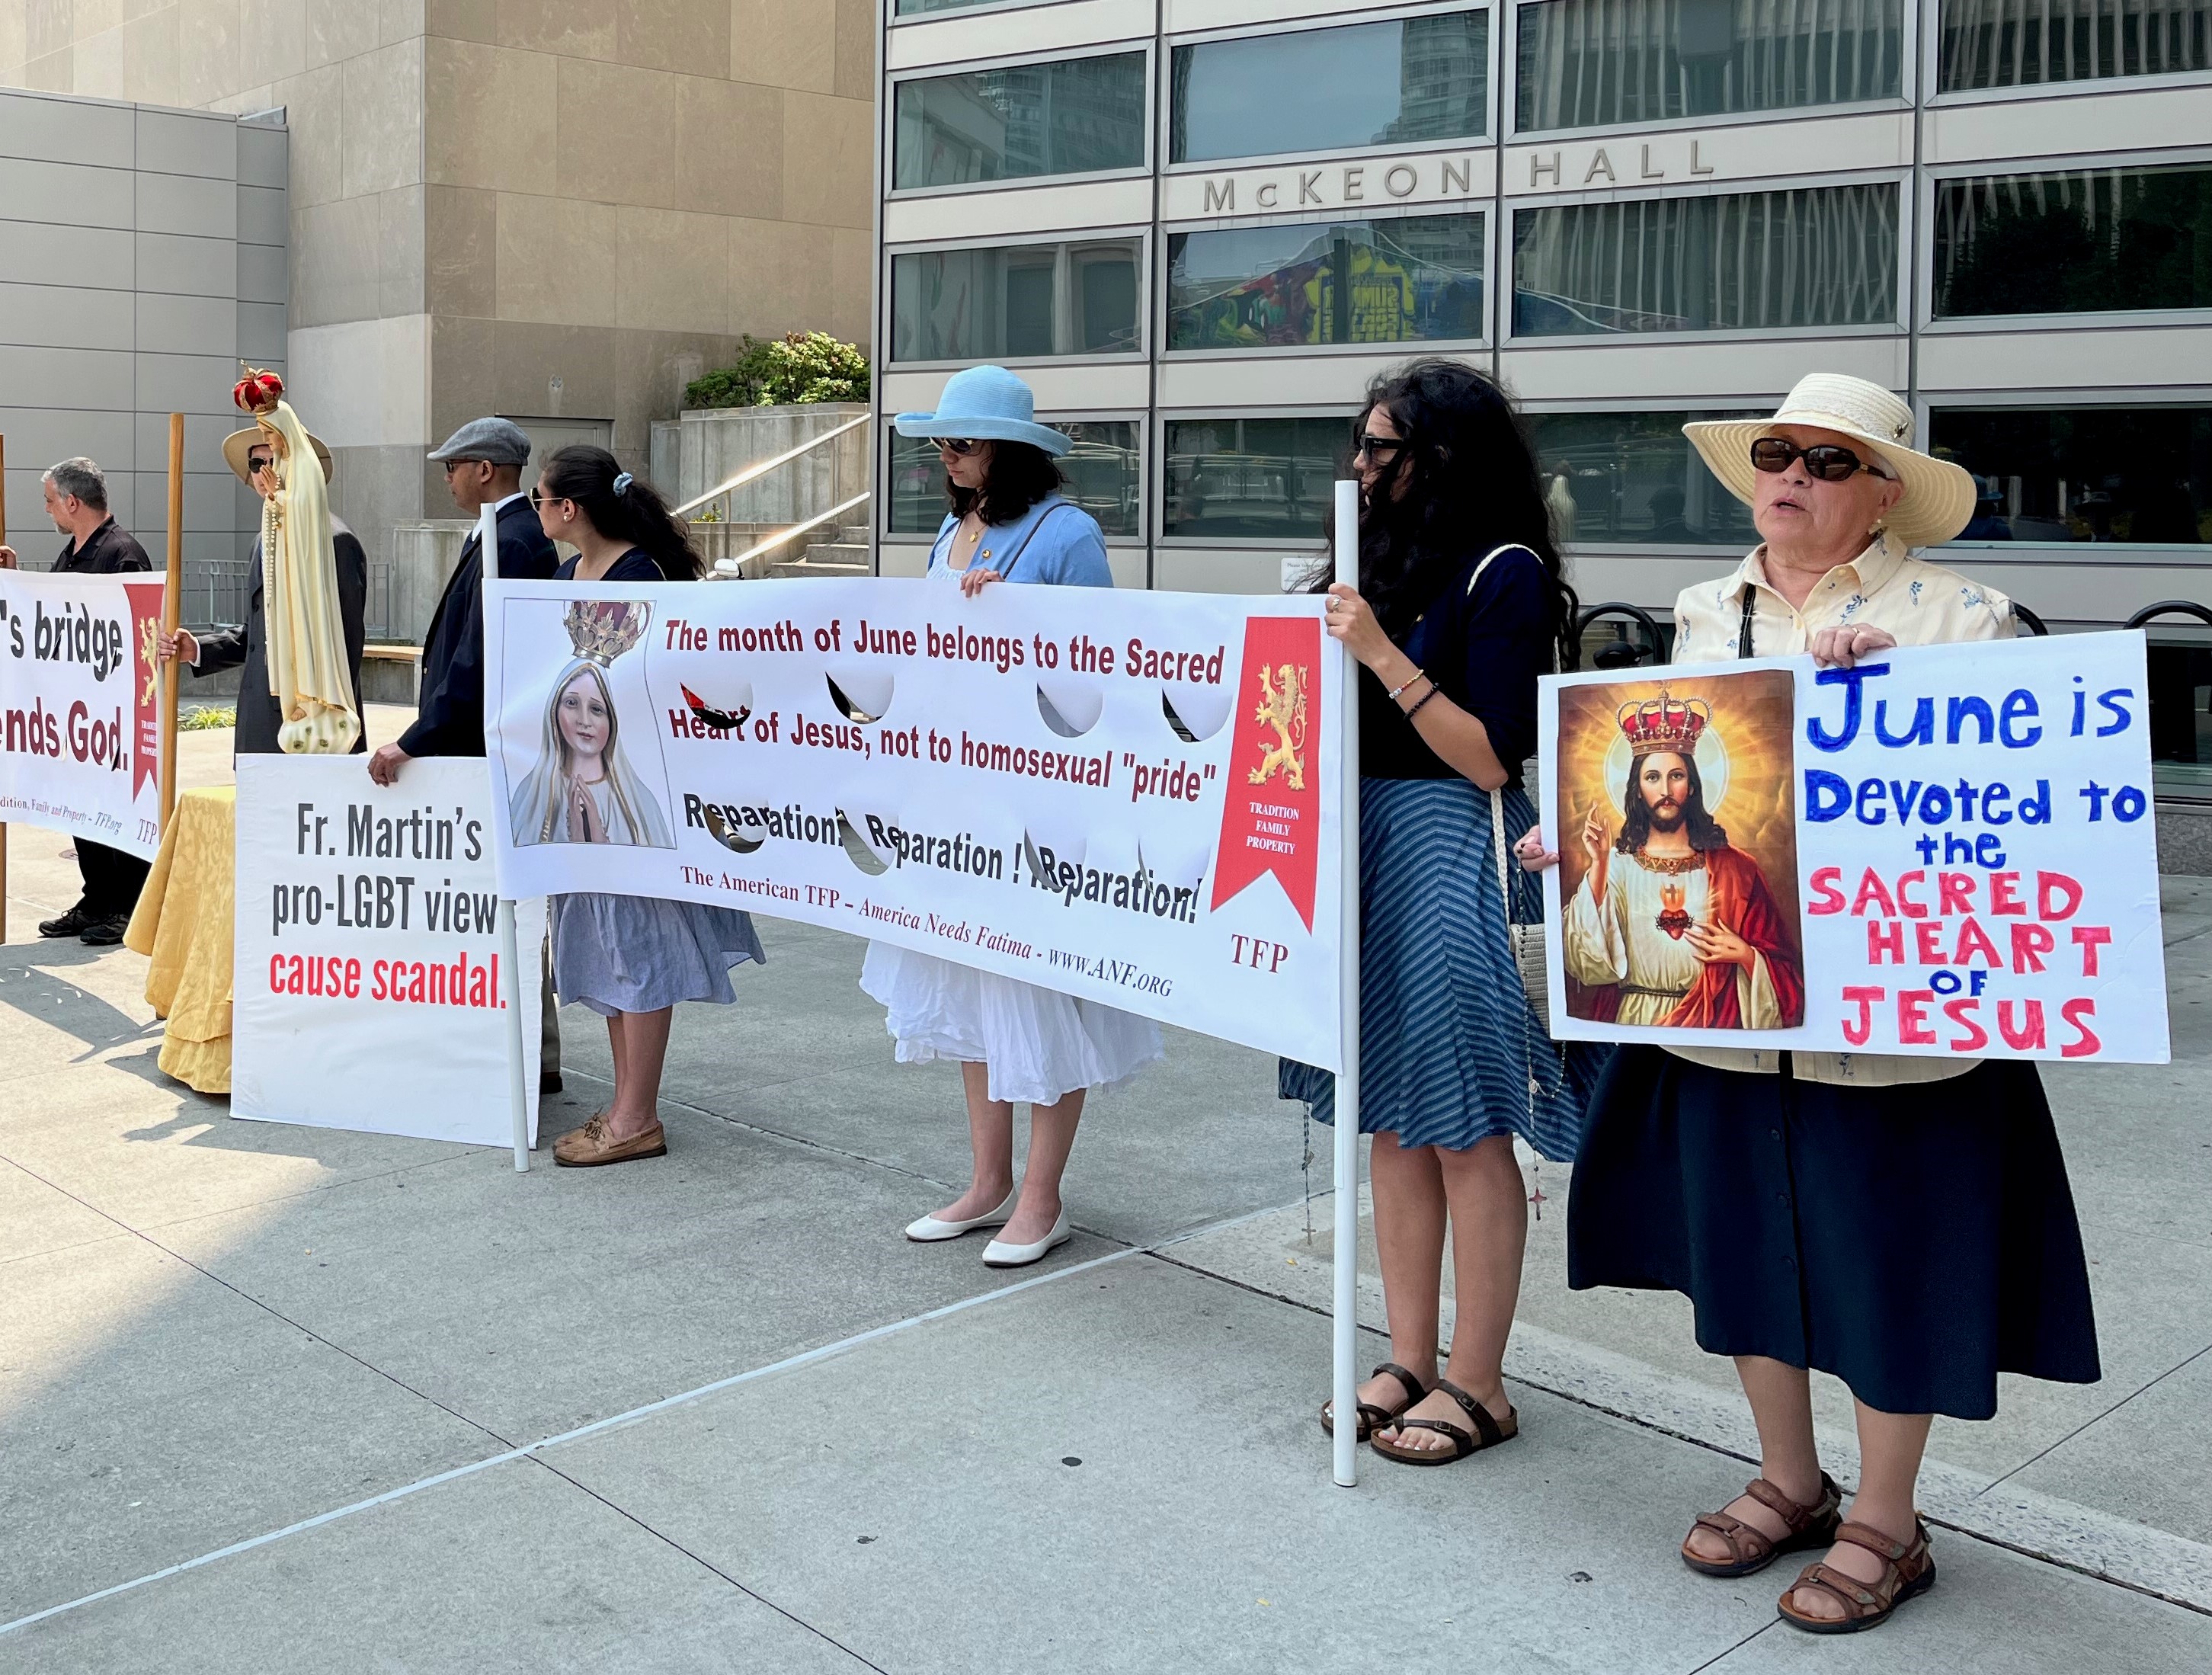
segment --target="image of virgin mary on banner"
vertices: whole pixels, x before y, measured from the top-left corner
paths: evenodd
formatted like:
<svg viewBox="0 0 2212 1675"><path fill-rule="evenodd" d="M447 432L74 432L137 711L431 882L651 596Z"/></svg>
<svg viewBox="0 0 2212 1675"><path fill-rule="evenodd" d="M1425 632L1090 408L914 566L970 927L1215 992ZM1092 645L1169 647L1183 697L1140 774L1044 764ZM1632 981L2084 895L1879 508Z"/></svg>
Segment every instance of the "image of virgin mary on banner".
<svg viewBox="0 0 2212 1675"><path fill-rule="evenodd" d="M640 777L621 747L619 716L608 673L616 660L636 644L647 626L651 607L642 601L592 600L570 603L562 621L575 655L553 683L544 712L540 758L514 791L510 804L514 842L517 846L555 843L593 843L674 849L674 838L660 802Z"/></svg>
<svg viewBox="0 0 2212 1675"><path fill-rule="evenodd" d="M1707 700L1662 692L1618 706L1607 774L1607 801L1617 800L1621 822L1617 837L1603 804L1595 805L1569 840L1578 844L1584 868L1565 911L1562 935L1571 1015L1595 1021L1692 1029L1764 1030L1795 1028L1803 1021L1805 995L1802 959L1791 926L1758 859L1735 846L1712 813L1728 788L1729 756ZM1781 884L1794 897L1794 870Z"/></svg>

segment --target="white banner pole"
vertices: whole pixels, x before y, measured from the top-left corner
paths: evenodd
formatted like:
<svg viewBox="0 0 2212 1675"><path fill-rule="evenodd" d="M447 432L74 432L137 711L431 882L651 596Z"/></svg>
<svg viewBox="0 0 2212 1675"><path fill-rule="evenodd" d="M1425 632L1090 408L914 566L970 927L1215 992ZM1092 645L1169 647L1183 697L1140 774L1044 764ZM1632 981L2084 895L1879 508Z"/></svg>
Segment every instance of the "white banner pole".
<svg viewBox="0 0 2212 1675"><path fill-rule="evenodd" d="M529 1094L526 1085L515 901L502 897L497 907L501 955L507 968L502 987L507 1018L507 1050L514 1168L517 1172L527 1172L530 1166ZM480 577L489 579L499 576L497 524L495 505L489 500L480 506L476 532L479 551Z"/></svg>
<svg viewBox="0 0 2212 1675"><path fill-rule="evenodd" d="M1344 1068L1335 1080L1334 1110L1334 1477L1339 1486L1357 1484L1357 1370L1356 1309L1358 1257L1358 1179L1360 1014L1360 929L1358 665L1339 642L1339 731L1342 779L1341 912L1340 1001ZM1358 484L1348 480L1334 484L1334 570L1337 582L1358 586Z"/></svg>

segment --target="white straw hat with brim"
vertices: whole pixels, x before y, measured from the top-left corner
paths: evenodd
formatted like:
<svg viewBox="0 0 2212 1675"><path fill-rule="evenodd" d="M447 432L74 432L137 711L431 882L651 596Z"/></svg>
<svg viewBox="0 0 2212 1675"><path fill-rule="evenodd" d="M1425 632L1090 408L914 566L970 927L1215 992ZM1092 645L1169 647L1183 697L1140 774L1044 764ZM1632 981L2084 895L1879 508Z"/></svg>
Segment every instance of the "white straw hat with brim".
<svg viewBox="0 0 2212 1675"><path fill-rule="evenodd" d="M241 481L250 484L249 449L257 441L265 443L270 440L272 433L257 426L229 434L224 440L222 450L225 460ZM328 446L319 437L308 432L308 439L322 466L325 482L329 482L334 475L333 461Z"/></svg>
<svg viewBox="0 0 2212 1675"><path fill-rule="evenodd" d="M1911 447L1914 425L1911 410L1905 401L1879 384L1846 375L1815 374L1802 378L1771 418L1696 422L1681 427L1714 473L1733 496L1753 504L1757 476L1749 454L1753 442L1784 426L1802 426L1838 432L1868 446L1904 490L1881 527L1909 547L1933 547L1955 538L1972 515L1978 492L1972 475L1956 463L1934 458Z"/></svg>
<svg viewBox="0 0 2212 1675"><path fill-rule="evenodd" d="M1056 457L1066 454L1073 444L1064 433L1034 422L1034 395L1025 382L1006 368L986 364L965 369L948 379L936 411L900 413L893 420L900 436L933 439L981 439L1027 443Z"/></svg>

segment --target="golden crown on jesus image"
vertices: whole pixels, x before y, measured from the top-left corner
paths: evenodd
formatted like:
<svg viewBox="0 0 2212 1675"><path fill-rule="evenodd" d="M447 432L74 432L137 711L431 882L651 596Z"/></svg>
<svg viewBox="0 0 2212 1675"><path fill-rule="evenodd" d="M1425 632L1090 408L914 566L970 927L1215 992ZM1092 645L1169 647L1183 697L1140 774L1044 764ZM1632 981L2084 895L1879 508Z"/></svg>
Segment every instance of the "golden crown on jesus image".
<svg viewBox="0 0 2212 1675"><path fill-rule="evenodd" d="M1661 752L1693 757L1699 738L1712 722L1710 706L1702 697L1677 698L1663 690L1656 697L1623 704L1617 714L1618 725L1629 743L1632 758Z"/></svg>
<svg viewBox="0 0 2212 1675"><path fill-rule="evenodd" d="M638 642L648 623L650 607L643 601L592 600L574 602L567 607L563 623L577 657L606 667Z"/></svg>

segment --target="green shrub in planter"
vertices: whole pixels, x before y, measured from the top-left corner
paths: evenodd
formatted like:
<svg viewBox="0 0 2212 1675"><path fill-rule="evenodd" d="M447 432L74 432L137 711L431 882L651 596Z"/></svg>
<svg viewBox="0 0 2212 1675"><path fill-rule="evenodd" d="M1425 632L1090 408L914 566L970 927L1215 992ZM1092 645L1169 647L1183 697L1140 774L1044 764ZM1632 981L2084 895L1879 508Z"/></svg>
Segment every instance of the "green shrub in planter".
<svg viewBox="0 0 2212 1675"><path fill-rule="evenodd" d="M821 332L792 332L779 339L761 342L745 336L744 351L734 365L706 375L687 385L683 401L686 409L804 405L824 402L866 402L870 393L870 369L866 357L856 346Z"/></svg>

